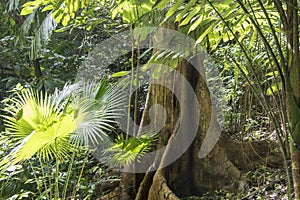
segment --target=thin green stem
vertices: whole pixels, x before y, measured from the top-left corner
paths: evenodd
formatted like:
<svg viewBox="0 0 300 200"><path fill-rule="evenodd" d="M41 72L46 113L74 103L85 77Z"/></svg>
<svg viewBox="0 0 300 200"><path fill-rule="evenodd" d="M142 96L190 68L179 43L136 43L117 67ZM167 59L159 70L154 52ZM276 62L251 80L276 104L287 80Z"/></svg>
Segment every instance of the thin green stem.
<svg viewBox="0 0 300 200"><path fill-rule="evenodd" d="M129 95L128 99L127 120L126 140L128 140L129 136L130 128L130 120L131 104L131 96L133 88L134 74L134 51L135 47L134 49L133 27L131 26L130 30L131 30L132 39L131 43L132 41L131 58L131 75L130 82Z"/></svg>
<svg viewBox="0 0 300 200"><path fill-rule="evenodd" d="M35 169L34 169L32 164L30 160L29 159L29 163L33 173L35 181L36 182L38 191L40 196L42 195L40 186L38 177L37 177ZM41 170L43 174L43 168L41 165ZM49 197L48 198L49 200Z"/></svg>
<svg viewBox="0 0 300 200"><path fill-rule="evenodd" d="M59 167L60 161L58 157L56 157L56 161L55 166L56 164L55 179L55 194L54 199L57 200L59 199Z"/></svg>
<svg viewBox="0 0 300 200"><path fill-rule="evenodd" d="M71 158L67 173L66 181L64 185L63 196L62 200L63 198L63 200L67 198L66 197L69 181L71 176L71 173L73 165L75 159L76 151L74 150Z"/></svg>
<svg viewBox="0 0 300 200"><path fill-rule="evenodd" d="M256 18L253 17L249 12L242 1L241 0L237 0L237 1L243 10L249 17L250 20L254 26L261 38L267 50L270 52L272 60L274 61L275 65L276 66L280 76L283 84L285 84L285 81L283 73L280 65L278 59L277 59L275 54L273 50L268 41L263 33L262 29L261 29L259 24L256 22Z"/></svg>
<svg viewBox="0 0 300 200"><path fill-rule="evenodd" d="M45 191L48 187L46 183L47 178L51 177L51 173L50 175L51 172L48 167L47 171L48 169L48 175L46 175L44 171L44 167L46 167L46 166L42 161L40 157L39 158L39 162L42 170L43 182L45 189ZM49 186L49 192L46 192L47 199L51 199L51 192L49 197L48 193L51 191L51 182L48 183L50 183Z"/></svg>
<svg viewBox="0 0 300 200"><path fill-rule="evenodd" d="M49 194L50 198L48 199L52 199L53 194L52 193L52 186L53 188L51 177L52 179L52 173L51 175L52 171L52 170L49 165L46 165L48 173L48 174L47 178L48 176L49 187L48 185L49 189Z"/></svg>
<svg viewBox="0 0 300 200"><path fill-rule="evenodd" d="M275 43L276 46L279 53L280 59L281 68L283 69L287 67L286 65L286 61L284 57L283 52L281 47L282 47L280 43L275 30L268 13L261 0L258 0L259 4L263 11L267 20L269 26L271 30ZM284 80L282 80L283 82L284 84ZM254 17L256 18L255 14ZM257 19L256 20L257 22Z"/></svg>
<svg viewBox="0 0 300 200"><path fill-rule="evenodd" d="M72 195L75 199L76 195L76 192L77 188L80 183L81 177L82 177L86 162L88 158L89 154L88 150L87 152L86 150L86 155L83 162L79 176L76 184L74 187L72 194Z"/></svg>

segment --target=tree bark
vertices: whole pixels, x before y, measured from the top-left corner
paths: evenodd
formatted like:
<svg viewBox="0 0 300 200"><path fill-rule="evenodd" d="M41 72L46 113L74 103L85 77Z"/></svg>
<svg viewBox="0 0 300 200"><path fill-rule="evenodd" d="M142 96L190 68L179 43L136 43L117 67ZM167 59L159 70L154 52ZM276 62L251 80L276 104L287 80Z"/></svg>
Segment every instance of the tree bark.
<svg viewBox="0 0 300 200"><path fill-rule="evenodd" d="M292 60L291 65L288 65L289 69L288 73L285 77L287 80L286 88L287 98L287 110L289 118L289 123L291 132L290 143L290 148L292 163L292 173L294 189L295 199L300 199L300 66L299 43L299 26L298 5L297 0L289 0L287 3L287 20L286 31L288 56L288 60Z"/></svg>
<svg viewBox="0 0 300 200"><path fill-rule="evenodd" d="M116 199L125 200L129 199L142 200L148 199L151 200L177 200L181 197L196 195L200 195L208 191L212 191L218 189L225 189L229 191L235 191L242 188L244 183L243 178L243 172L254 169L254 163L272 166L282 166L283 160L280 154L273 150L280 147L274 142L269 141L241 142L233 139L226 135L222 135L219 141L212 150L206 157L200 159L198 155L204 138L210 124L210 120L216 120L215 113L212 113L212 106L207 86L204 77L200 76L186 61L182 61L176 69L188 80L194 89L199 102L200 114L199 128L195 139L192 144L181 157L171 164L154 172L149 172L143 175L124 173L121 182L120 187L110 194L100 199ZM169 144L177 137L178 119L180 112L189 112L189 101L184 105L179 105L179 102L184 102L185 94L184 89L180 83L175 77L172 81L173 86L181 89L183 96L176 99L173 93L166 88L160 85L152 85L148 94L150 98L143 117L144 123L148 121L147 117L148 107L154 104L160 104L166 109L168 117L164 127L159 134L158 149ZM168 146L160 159L160 165L163 167L167 157L175 152L172 146ZM184 136L178 139L184 141L189 133L187 131ZM162 120L157 115L155 120ZM184 106L183 110L178 107ZM165 80L170 82L170 79Z"/></svg>

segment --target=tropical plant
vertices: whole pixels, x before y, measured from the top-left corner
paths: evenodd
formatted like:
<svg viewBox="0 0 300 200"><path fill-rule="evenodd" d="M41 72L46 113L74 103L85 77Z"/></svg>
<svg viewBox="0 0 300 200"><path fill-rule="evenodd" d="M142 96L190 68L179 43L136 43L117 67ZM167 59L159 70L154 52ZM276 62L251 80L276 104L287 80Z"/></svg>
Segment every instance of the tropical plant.
<svg viewBox="0 0 300 200"><path fill-rule="evenodd" d="M6 169L31 158L36 155L45 163L55 160L55 189L53 194L55 199L60 198L58 180L60 163L71 158L71 152L75 152L75 149L81 146L97 145L102 141L109 140L109 136L105 132L113 128L114 118L120 116L123 108L123 95L119 91L115 85L110 85L105 79L98 82L91 82L87 83L81 82L71 85L67 85L60 91L56 90L53 95L41 92L37 92L32 89L28 89L17 95L17 97L12 98L5 110L8 114L4 116L5 118L6 132L9 136L9 142L15 145L9 154L3 158L0 164L2 169Z"/></svg>
<svg viewBox="0 0 300 200"><path fill-rule="evenodd" d="M221 47L230 44L234 44L240 51L239 55L242 59L237 58L229 53L229 61L233 68L236 83L241 75L246 82L252 94L259 105L258 107L269 115L269 118L275 130L282 149L283 156L286 161L285 166L287 173L288 186L292 186L289 174L289 147L285 144L292 143L291 148L293 163L294 185L296 198L299 198L300 191L299 176L299 149L297 143L299 143L299 85L300 81L299 76L299 40L298 5L296 0L282 2L277 0L271 1L217 1L213 0L203 1L185 1L181 0L175 1L164 0L153 2L152 6L153 10L167 10L162 23L167 22L170 24L176 22L179 26L174 25L180 31L192 37L196 40L196 44L200 44L206 47L210 53ZM112 13L116 12L122 15L126 22L136 22L137 26L141 25L141 16L134 14L143 12L139 12L142 7L138 8L134 4L135 1L115 1ZM270 96L275 105L270 106ZM289 123L290 127L287 126L287 116L289 116ZM289 198L291 198L291 189L288 189ZM292 137L288 140L289 132ZM132 17L126 13L132 13L131 16L138 16ZM288 111L286 112L286 105L288 105ZM127 19L133 19L137 19L131 21ZM146 7L143 11L147 11Z"/></svg>
<svg viewBox="0 0 300 200"><path fill-rule="evenodd" d="M277 0L271 1L221 1L210 0L206 1L185 1L181 0L175 1L164 0L160 1L139 1L117 0L112 3L111 12L112 17L122 16L126 23L137 23L133 26L149 25L146 21L151 22L159 16L164 16L161 22L177 23L180 31L194 38L197 44L205 45L209 52L213 52L218 48L230 44L240 51L235 55L228 53L228 59L226 63L230 65L224 73L230 73L235 85L240 84L240 77L244 76L242 80L247 86L250 98L255 100L259 111L263 110L268 114L283 149L283 155L286 159L285 166L288 173L288 164L289 154L287 133L292 132L291 144L299 143L299 72L298 68L299 63L298 18L298 6L296 0L289 0L282 2ZM85 21L87 16L93 15L93 11L99 7L93 5L104 1L38 1L34 0L24 4L22 14L27 15L27 19L38 13L45 15L66 27L75 21L79 24ZM299 145L291 145L294 163L294 178L298 178L299 161ZM110 151L121 152L131 144L126 141L117 142L115 147ZM178 63L169 52L155 52L168 62L175 62L174 67ZM249 122L245 129L247 131L257 121L251 120L250 107L249 112ZM295 179L296 196L300 195L299 188L299 180ZM49 39L48 35L54 30L50 27L45 33L45 41ZM290 130L286 124L286 116L290 114ZM269 98L272 98L275 105L271 105ZM286 95L289 106L285 106ZM248 120L246 114L243 119ZM42 33L35 36L41 37ZM287 107L290 112L285 112ZM167 13L158 15L155 13ZM291 191L289 195L291 199Z"/></svg>
<svg viewBox="0 0 300 200"><path fill-rule="evenodd" d="M153 142L156 141L157 137L156 135L151 135L145 134L138 137L130 137L130 138L126 140L122 134L117 137L117 138L112 146L106 149L105 150L106 153L112 154L112 159L108 160L108 161L112 166L119 167L130 166L128 165L135 161L139 162L139 160L138 159L146 153L150 151L153 146Z"/></svg>
<svg viewBox="0 0 300 200"><path fill-rule="evenodd" d="M92 28L99 27L100 24L104 24L104 29L102 26L102 32L106 32L105 28L110 28L112 22L108 15L107 2L103 1L57 1L53 0L41 1L31 1L25 2L18 0L14 1L8 1L6 6L7 8L7 12L17 12L18 16L22 18L22 24L17 34L16 33L17 38L16 42L22 46L25 42L25 40L29 35L30 47L30 51L29 56L31 60L39 59L43 54L42 50L49 42L53 38L51 38L54 31L61 32L68 30L72 31L75 28L82 28L86 30L91 30Z"/></svg>
<svg viewBox="0 0 300 200"><path fill-rule="evenodd" d="M180 6L182 1L175 1L168 13L166 17L175 16L178 23L186 33L196 36L196 42L207 46L210 51L215 49L225 44L236 44L243 55L243 60L233 57L230 58L241 74L245 78L253 93L269 117L276 132L282 149L289 184L291 187L291 181L289 178L289 157L291 156L293 164L292 165L295 198L300 199L299 168L299 106L299 87L300 83L299 68L299 5L297 1L291 0L282 2L277 0L269 1L264 1L260 0L254 1L220 1L209 0L204 2L196 1L190 1L184 6ZM274 106L270 106L269 99L269 95L274 101ZM160 4L166 5L170 1L160 1ZM292 198L291 189L288 190L290 200Z"/></svg>

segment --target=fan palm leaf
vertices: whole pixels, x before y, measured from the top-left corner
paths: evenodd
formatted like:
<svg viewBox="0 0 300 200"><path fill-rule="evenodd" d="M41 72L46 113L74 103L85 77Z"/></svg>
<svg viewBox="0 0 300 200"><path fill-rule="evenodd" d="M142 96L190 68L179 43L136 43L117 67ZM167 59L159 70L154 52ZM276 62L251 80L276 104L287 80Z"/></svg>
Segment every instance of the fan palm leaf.
<svg viewBox="0 0 300 200"><path fill-rule="evenodd" d="M110 139L105 132L112 129L115 122L115 118L121 116L124 108L125 108L125 96L114 84L110 85L107 81L103 79L98 82L89 82L85 83L83 82L80 86L79 93L75 94L75 99L73 103L73 106L75 110L76 120L78 127L76 134L84 145L90 145L95 146L101 141L109 140Z"/></svg>
<svg viewBox="0 0 300 200"><path fill-rule="evenodd" d="M80 82L73 85L66 85L62 91L57 91L52 95L45 94L29 90L24 92L12 100L14 107L10 110L11 116L5 116L6 131L9 133L13 141L17 140L13 149L0 163L0 167L7 165L12 165L29 158L36 154L46 160L48 160L54 157L61 159L67 158L71 149L80 145L97 145L102 141L109 140L109 136L106 134L107 130L113 128L114 118L120 115L123 109L124 97L117 87L102 80L97 83L95 82L86 83Z"/></svg>
<svg viewBox="0 0 300 200"><path fill-rule="evenodd" d="M38 152L44 159L49 159L53 157L66 157L66 153L69 146L68 139L71 133L76 130L76 125L71 114L62 111L56 103L46 94L34 92L33 90L28 90L12 100L16 106L14 117L8 116L4 116L7 130L11 135L11 138L17 139L19 141L9 155L2 161L0 165L8 162L12 165L29 158Z"/></svg>

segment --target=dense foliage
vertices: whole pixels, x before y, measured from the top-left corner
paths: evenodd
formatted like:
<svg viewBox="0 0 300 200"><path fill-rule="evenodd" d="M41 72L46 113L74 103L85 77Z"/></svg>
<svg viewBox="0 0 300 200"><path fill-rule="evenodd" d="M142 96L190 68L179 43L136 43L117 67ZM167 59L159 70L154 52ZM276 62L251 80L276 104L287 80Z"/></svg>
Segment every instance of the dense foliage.
<svg viewBox="0 0 300 200"><path fill-rule="evenodd" d="M99 85L92 82L80 82L76 80L77 69L95 46L101 41L123 30L131 30L136 27L155 26L176 26L177 30L195 39L197 44L203 46L212 57L221 74L227 100L224 133L244 141L263 140L269 139L279 142L285 162L284 170L276 170L263 167L246 175L249 190L235 195L226 191L217 191L213 194L205 194L203 199L216 195L222 199L256 198L261 199L292 198L291 164L293 152L298 152L297 145L299 141L299 103L297 99L297 68L299 59L295 54L299 53L298 21L298 2L264 1L260 0L248 1L199 1L195 0L189 1L178 0L174 1L135 1L120 0L109 2L101 0L76 1L36 0L29 1L9 0L0 3L0 104L1 112L0 159L0 198L9 199L55 199L71 197L82 199L93 199L105 193L116 185L106 187L111 178L115 184L119 182L120 174L106 167L91 156L88 146L93 143L108 141L112 144L104 151L111 155L110 164L117 166L126 165L150 150L158 137L152 134L140 137L130 137L116 128L113 117L120 114L119 106L125 101L122 94L113 83L138 65L150 62L168 62L174 69L181 58L173 52L156 52L152 49L144 50L134 50L115 61L104 74ZM122 106L129 109L129 113L139 123L144 108L147 91L146 87L140 89L129 101L129 105ZM131 77L131 85L136 80ZM187 199L197 199L201 197L191 197Z"/></svg>

